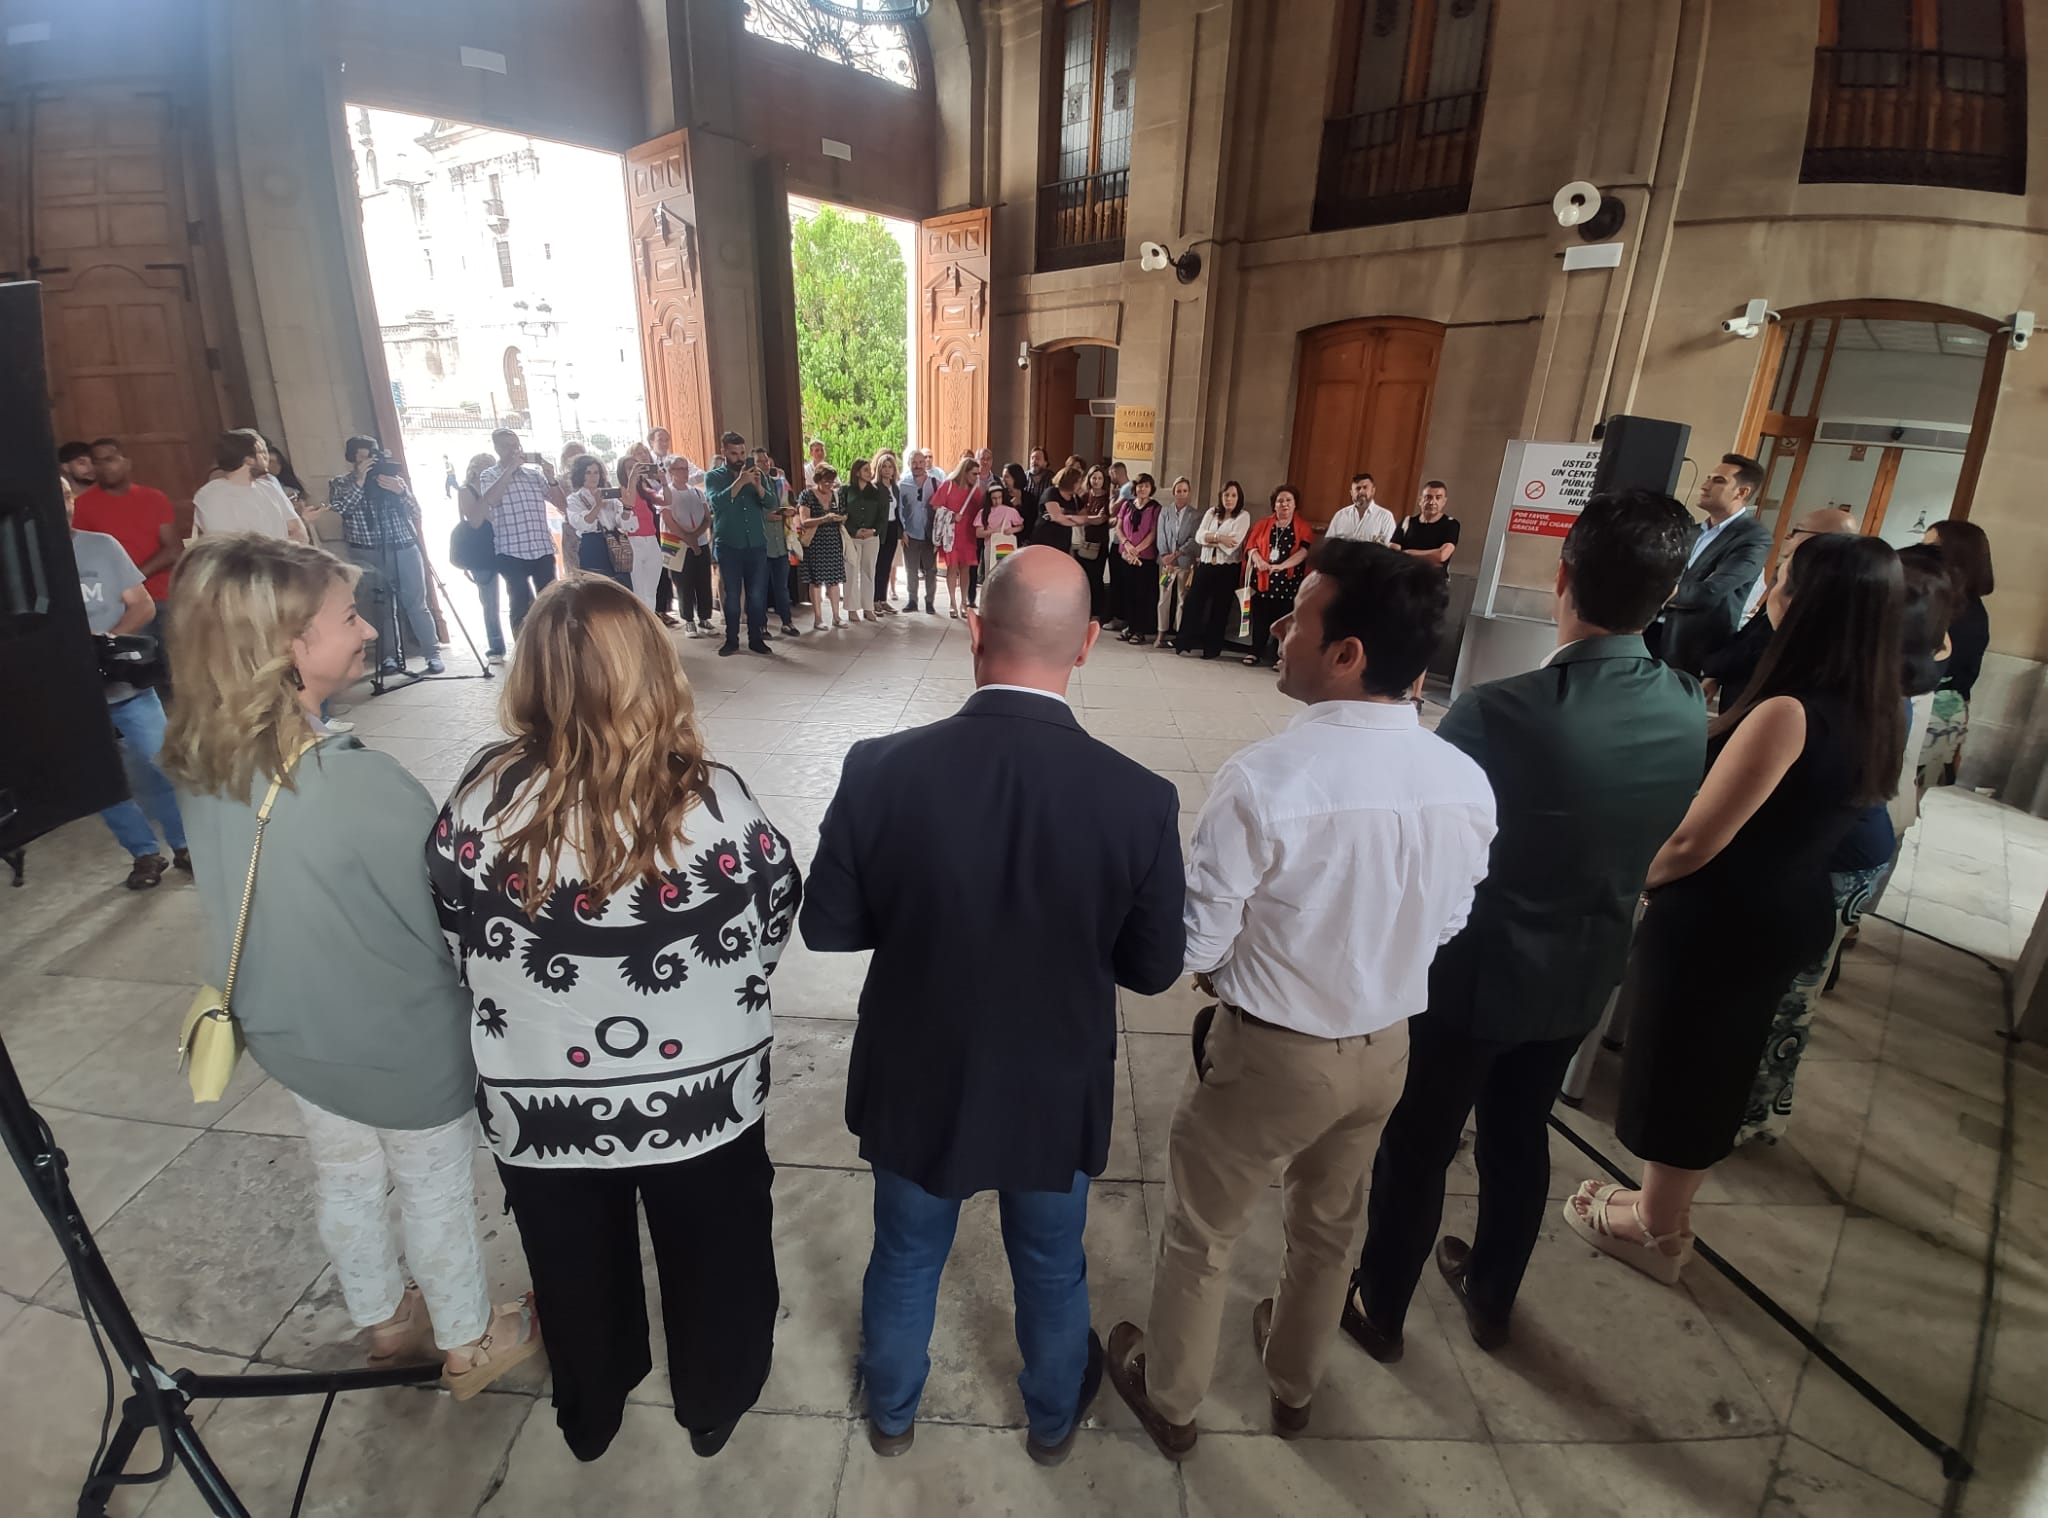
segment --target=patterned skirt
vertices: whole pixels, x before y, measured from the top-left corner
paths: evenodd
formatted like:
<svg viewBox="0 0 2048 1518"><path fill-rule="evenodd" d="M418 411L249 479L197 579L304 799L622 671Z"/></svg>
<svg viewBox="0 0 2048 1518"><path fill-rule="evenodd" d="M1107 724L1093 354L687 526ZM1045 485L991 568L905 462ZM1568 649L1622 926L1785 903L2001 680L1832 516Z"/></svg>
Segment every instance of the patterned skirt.
<svg viewBox="0 0 2048 1518"><path fill-rule="evenodd" d="M1919 758L1918 783L1923 790L1932 786L1952 783L1953 777L1945 773L1956 764L1967 734L1969 715L1968 701L1955 690L1944 689L1934 692L1932 712Z"/></svg>
<svg viewBox="0 0 2048 1518"><path fill-rule="evenodd" d="M1827 952L1815 963L1798 974L1775 1010L1769 1039L1737 1137L1737 1145L1759 1138L1773 1144L1788 1130L1797 1067L1809 1041L1814 1012L1837 953L1850 928L1856 924L1872 900L1873 891L1890 867L1888 863L1857 871L1831 873L1837 923Z"/></svg>

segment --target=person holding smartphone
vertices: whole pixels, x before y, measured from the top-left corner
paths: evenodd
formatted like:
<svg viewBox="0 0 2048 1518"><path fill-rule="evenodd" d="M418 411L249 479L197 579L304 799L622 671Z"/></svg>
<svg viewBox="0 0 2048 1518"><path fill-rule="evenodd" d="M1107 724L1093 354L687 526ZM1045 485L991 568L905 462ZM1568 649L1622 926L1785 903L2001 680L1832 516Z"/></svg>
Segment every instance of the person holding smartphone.
<svg viewBox="0 0 2048 1518"><path fill-rule="evenodd" d="M614 566L609 538L626 532L627 518L620 501L621 491L608 483L604 463L593 455L583 455L573 461L566 522L577 538L577 569L605 576L631 590L630 575Z"/></svg>

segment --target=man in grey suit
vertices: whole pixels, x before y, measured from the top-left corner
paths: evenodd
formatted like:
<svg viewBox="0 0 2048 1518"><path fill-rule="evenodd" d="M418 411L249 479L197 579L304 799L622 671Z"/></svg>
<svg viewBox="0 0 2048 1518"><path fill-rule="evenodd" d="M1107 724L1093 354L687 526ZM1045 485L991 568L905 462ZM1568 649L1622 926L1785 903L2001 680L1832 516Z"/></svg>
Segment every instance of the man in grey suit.
<svg viewBox="0 0 2048 1518"><path fill-rule="evenodd" d="M1726 454L1701 483L1698 504L1708 519L1694 539L1677 589L1647 636L1651 651L1679 670L1698 676L1705 661L1735 636L1770 549L1770 532L1749 509L1764 479L1760 464L1741 454Z"/></svg>
<svg viewBox="0 0 2048 1518"><path fill-rule="evenodd" d="M1496 794L1498 829L1466 926L1438 951L1430 968L1427 1010L1409 1020L1410 1059L1401 1096L1383 1131L1370 1182L1367 1238L1342 1317L1343 1328L1377 1360L1399 1359L1405 1315L1440 1224L1446 1175L1468 1116L1477 1110L1480 1213L1472 1242L1444 1237L1436 1254L1481 1348L1497 1348L1542 1223L1549 1179L1546 1120L1567 1065L1624 972L1637 902L1652 857L1685 814L1705 767L1706 718L1699 684L1650 656L1640 631L1665 601L1685 562L1691 523L1677 500L1651 490L1594 496L1564 539L1555 585L1559 646L1536 671L1477 686L1452 705L1437 733L1481 764Z"/></svg>

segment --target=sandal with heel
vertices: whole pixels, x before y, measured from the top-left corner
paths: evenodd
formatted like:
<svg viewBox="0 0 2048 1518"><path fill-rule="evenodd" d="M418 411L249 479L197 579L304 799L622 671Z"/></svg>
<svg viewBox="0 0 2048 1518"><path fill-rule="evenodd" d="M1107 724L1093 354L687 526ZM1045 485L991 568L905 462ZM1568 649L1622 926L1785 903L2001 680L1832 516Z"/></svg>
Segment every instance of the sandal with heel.
<svg viewBox="0 0 2048 1518"><path fill-rule="evenodd" d="M538 1354L542 1346L533 1292L528 1292L516 1301L494 1306L485 1335L466 1349L468 1363L460 1369L444 1368L442 1383L458 1402L469 1400L513 1368Z"/></svg>
<svg viewBox="0 0 2048 1518"><path fill-rule="evenodd" d="M1617 1184L1587 1181L1561 1205L1564 1219L1573 1230L1595 1248L1669 1287L1678 1285L1684 1266L1693 1258L1695 1235L1688 1229L1660 1236L1652 1233L1642 1215L1639 1198L1630 1205L1644 1237L1640 1240L1617 1235L1608 1219L1608 1208L1614 1196L1625 1189ZM1586 1202L1583 1214L1574 1203ZM1675 1243L1675 1251L1664 1247Z"/></svg>

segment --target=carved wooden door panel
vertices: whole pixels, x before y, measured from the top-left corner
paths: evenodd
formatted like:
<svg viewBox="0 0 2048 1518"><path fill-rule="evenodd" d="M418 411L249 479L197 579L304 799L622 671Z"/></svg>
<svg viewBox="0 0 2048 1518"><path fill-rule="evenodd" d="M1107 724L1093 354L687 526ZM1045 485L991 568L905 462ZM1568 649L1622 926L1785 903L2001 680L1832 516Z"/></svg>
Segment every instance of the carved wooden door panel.
<svg viewBox="0 0 2048 1518"><path fill-rule="evenodd" d="M1303 333L1289 477L1300 493L1299 507L1311 522L1322 527L1348 501L1350 476L1362 470L1374 474L1378 502L1400 519L1415 510L1421 482L1422 457L1443 330L1438 324L1402 318L1375 318L1341 323Z"/></svg>
<svg viewBox="0 0 2048 1518"><path fill-rule="evenodd" d="M962 455L988 444L990 338L989 333L990 211L985 208L941 216L919 224L918 399L917 442L932 451L936 467L949 473Z"/></svg>
<svg viewBox="0 0 2048 1518"><path fill-rule="evenodd" d="M134 478L186 503L206 477L220 420L195 286L183 154L169 90L140 84L40 89L29 101L31 275L44 282L44 317L53 413L60 441L118 436L134 464Z"/></svg>
<svg viewBox="0 0 2048 1518"><path fill-rule="evenodd" d="M698 230L688 132L679 130L629 150L625 167L647 409L651 424L669 428L673 449L706 468L714 452L709 353L704 316L702 239Z"/></svg>

